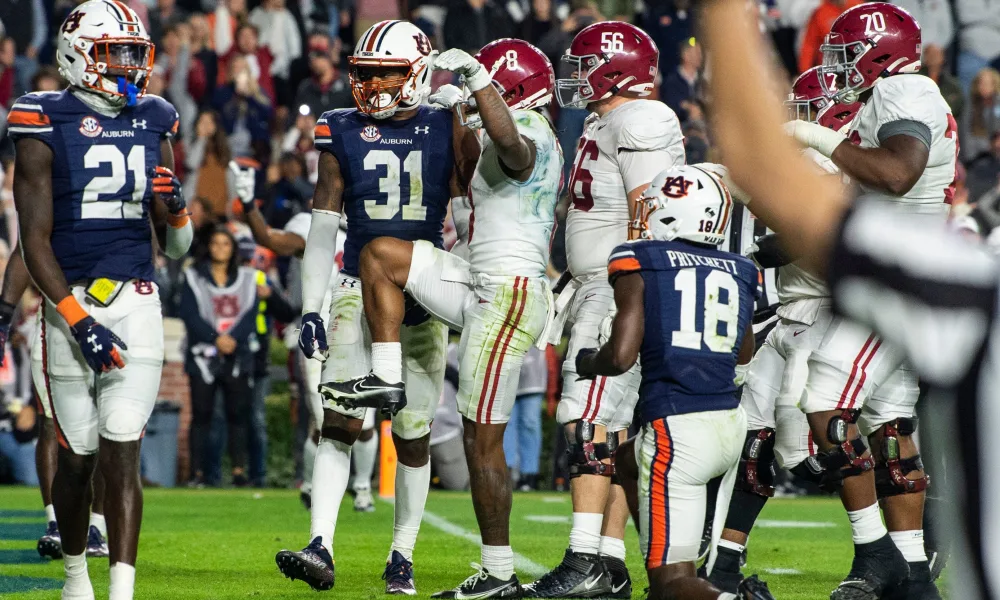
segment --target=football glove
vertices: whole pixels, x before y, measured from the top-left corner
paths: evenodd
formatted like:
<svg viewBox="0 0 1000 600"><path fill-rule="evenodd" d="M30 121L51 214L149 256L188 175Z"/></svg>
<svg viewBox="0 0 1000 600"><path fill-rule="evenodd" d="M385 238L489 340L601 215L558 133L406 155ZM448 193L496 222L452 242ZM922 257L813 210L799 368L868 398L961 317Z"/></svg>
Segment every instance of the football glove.
<svg viewBox="0 0 1000 600"><path fill-rule="evenodd" d="M578 380L594 379L596 375L587 369L584 364L584 359L599 352L597 348L584 348L579 350L575 358L575 364Z"/></svg>
<svg viewBox="0 0 1000 600"><path fill-rule="evenodd" d="M848 139L843 134L818 124L799 120L795 120L784 123L785 132L803 145L814 149L824 156L830 158L837 147Z"/></svg>
<svg viewBox="0 0 1000 600"><path fill-rule="evenodd" d="M153 192L159 195L167 207L169 212L174 215L178 215L185 211L186 205L180 180L176 176L173 171L165 167L157 166L153 172Z"/></svg>
<svg viewBox="0 0 1000 600"><path fill-rule="evenodd" d="M491 77L489 73L478 60L461 49L453 48L439 55L434 61L433 65L435 69L446 70L463 76L466 85L473 93L490 85Z"/></svg>
<svg viewBox="0 0 1000 600"><path fill-rule="evenodd" d="M70 329L80 348L89 366L97 373L107 372L115 368L124 368L125 363L115 346L119 347L123 350L127 350L126 344L115 334L109 329L97 322L92 317L88 316L75 323Z"/></svg>
<svg viewBox="0 0 1000 600"><path fill-rule="evenodd" d="M299 334L298 345L307 358L315 358L324 363L328 355L328 346L326 338L326 334L325 325L320 315L314 312L303 314L301 321L301 328Z"/></svg>
<svg viewBox="0 0 1000 600"><path fill-rule="evenodd" d="M16 306L0 300L0 367L3 366L5 355L5 349L8 339L13 316Z"/></svg>
<svg viewBox="0 0 1000 600"><path fill-rule="evenodd" d="M439 87L437 91L429 96L428 103L450 110L457 104L463 100L464 94L462 90L456 86L451 84L446 84Z"/></svg>
<svg viewBox="0 0 1000 600"><path fill-rule="evenodd" d="M256 169L250 167L244 168L234 161L230 161L228 166L234 177L234 185L236 193L242 204L245 214L252 210L256 206L255 201Z"/></svg>

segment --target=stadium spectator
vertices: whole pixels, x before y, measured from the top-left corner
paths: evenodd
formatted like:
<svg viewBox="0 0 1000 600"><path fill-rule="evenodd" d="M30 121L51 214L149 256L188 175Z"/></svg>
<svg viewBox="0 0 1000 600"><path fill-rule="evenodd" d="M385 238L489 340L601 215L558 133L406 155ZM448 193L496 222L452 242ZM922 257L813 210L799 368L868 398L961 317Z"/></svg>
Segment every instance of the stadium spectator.
<svg viewBox="0 0 1000 600"><path fill-rule="evenodd" d="M218 57L212 46L212 37L208 19L204 15L196 14L191 16L189 23L191 28L190 51L192 59L191 71L188 83L188 90L200 107L206 106L212 100L209 90L213 89L218 77Z"/></svg>
<svg viewBox="0 0 1000 600"><path fill-rule="evenodd" d="M15 55L16 89L21 91L30 89L30 82L39 65L39 55L48 38L47 14L43 0L24 0L16 2L7 0L0 3L0 21L4 26L4 34L13 40L15 47Z"/></svg>
<svg viewBox="0 0 1000 600"><path fill-rule="evenodd" d="M901 7L908 11L917 21L921 28L921 39L926 53L926 48L931 45L943 48L949 48L954 41L955 31L950 2L946 0L894 0L893 4Z"/></svg>
<svg viewBox="0 0 1000 600"><path fill-rule="evenodd" d="M149 28L148 32L154 44L159 48L168 29L169 29L187 20L188 16L186 11L176 5L176 0L156 0L156 5L154 9L149 12Z"/></svg>
<svg viewBox="0 0 1000 600"><path fill-rule="evenodd" d="M17 93L18 81L16 63L16 43L12 37L0 38L0 111L4 117L19 94Z"/></svg>
<svg viewBox="0 0 1000 600"><path fill-rule="evenodd" d="M231 77L232 69L232 62L239 58L243 59L247 66L250 76L267 98L269 104L273 105L275 98L274 80L271 74L271 66L273 58L269 50L259 45L259 34L256 27L248 23L243 23L236 28L235 43L232 49L226 55L220 55L219 64L219 77Z"/></svg>
<svg viewBox="0 0 1000 600"><path fill-rule="evenodd" d="M521 38L536 45L543 36L558 23L554 13L552 0L532 0L528 2L521 2L527 8L525 16L518 24Z"/></svg>
<svg viewBox="0 0 1000 600"><path fill-rule="evenodd" d="M270 120L272 112L269 99L262 91L246 57L242 55L237 55L230 58L228 65L229 80L226 85L216 89L213 99L213 107L220 113L222 126L228 136L229 147L233 156L253 156L260 162L264 163L270 155Z"/></svg>
<svg viewBox="0 0 1000 600"><path fill-rule="evenodd" d="M798 67L800 72L822 63L822 55L820 48L831 28L834 21L846 10L861 3L861 0L823 0L809 18L803 35L799 54Z"/></svg>
<svg viewBox="0 0 1000 600"><path fill-rule="evenodd" d="M510 470L517 473L516 488L521 491L531 491L539 489L538 479L542 441L542 406L548 383L548 367L545 354L533 346L525 356L521 368L516 398L504 436L504 453Z"/></svg>
<svg viewBox="0 0 1000 600"><path fill-rule="evenodd" d="M920 73L927 76L938 84L942 94L952 111L953 116L957 119L962 119L964 115L965 94L958 80L947 69L945 50L941 45L923 44L922 65Z"/></svg>
<svg viewBox="0 0 1000 600"><path fill-rule="evenodd" d="M962 158L966 162L972 161L979 155L990 150L992 135L1000 129L1000 72L990 68L983 68L973 79L967 111L962 120L963 129L960 134Z"/></svg>
<svg viewBox="0 0 1000 600"><path fill-rule="evenodd" d="M207 203L210 214L225 216L229 199L235 196L228 190L226 170L231 157L230 145L217 113L209 109L200 113L197 119L194 139L187 147L185 163L189 173L183 186L195 197Z"/></svg>
<svg viewBox="0 0 1000 600"><path fill-rule="evenodd" d="M680 63L674 71L666 75L661 89L662 99L675 112L682 123L689 121L689 111L697 109L695 102L698 96L701 78L701 70L703 59L701 47L693 37L683 43L679 49Z"/></svg>
<svg viewBox="0 0 1000 600"><path fill-rule="evenodd" d="M57 91L65 88L67 84L60 74L57 68L51 65L43 65L36 73L31 82L31 89L34 91Z"/></svg>
<svg viewBox="0 0 1000 600"><path fill-rule="evenodd" d="M268 189L264 204L260 209L270 226L276 228L282 228L294 214L308 210L308 206L313 194L313 185L307 180L307 170L304 158L300 155L292 153L285 153L281 157L276 169L279 177Z"/></svg>
<svg viewBox="0 0 1000 600"><path fill-rule="evenodd" d="M217 392L221 391L226 413L228 446L234 486L248 485L247 468L249 415L253 392L254 353L258 346L256 335L257 308L259 303L256 269L241 266L235 238L226 227L218 227L212 234L206 254L184 272L185 284L181 296L179 313L187 330L187 346L185 369L190 381L192 412L189 434L193 485L219 485L219 481L205 480L211 469L209 436Z"/></svg>
<svg viewBox="0 0 1000 600"><path fill-rule="evenodd" d="M310 39L310 45L308 55L308 76L301 81L296 92L294 104L301 115L301 106L307 106L310 114L317 116L328 110L353 107L353 99L347 78L339 69L340 39L332 41L323 34L314 34Z"/></svg>
<svg viewBox="0 0 1000 600"><path fill-rule="evenodd" d="M502 4L495 0L459 0L449 8L443 27L444 43L447 48L459 48L473 55L477 53L486 43L499 38L511 37L514 31L512 20Z"/></svg>
<svg viewBox="0 0 1000 600"><path fill-rule="evenodd" d="M36 418L37 414L32 403L22 403L18 398L3 396L0 400L0 462L9 465L12 480L20 485L37 486L38 480L35 464L35 442L37 438ZM0 481L5 470L0 464Z"/></svg>
<svg viewBox="0 0 1000 600"><path fill-rule="evenodd" d="M969 90L974 77L985 67L1000 56L1000 4L989 0L955 0L955 8L959 24L959 51L957 59L957 75L964 89Z"/></svg>
<svg viewBox="0 0 1000 600"><path fill-rule="evenodd" d="M249 23L255 26L259 33L260 45L268 50L273 58L269 71L274 80L275 90L275 101L278 106L289 106L294 98L294 91L288 88L290 63L302 54L302 42L298 26L292 14L285 6L285 0L265 0L262 4L250 12L248 19Z"/></svg>
<svg viewBox="0 0 1000 600"><path fill-rule="evenodd" d="M800 32L803 31L817 4L818 0L775 0L774 5L775 15L767 22L769 26L776 51L787 74L791 75L798 71L798 40Z"/></svg>
<svg viewBox="0 0 1000 600"><path fill-rule="evenodd" d="M191 76L192 60L190 48L191 28L187 22L169 26L163 33L163 39L156 54L157 63L163 70L168 100L172 103L178 112L182 139L190 139L198 112L197 104L190 91L189 83Z"/></svg>
<svg viewBox="0 0 1000 600"><path fill-rule="evenodd" d="M647 8L642 17L641 22L642 27L653 39L660 51L659 60L659 69L661 73L672 73L680 63L680 57L678 50L683 42L693 37L695 33L695 20L691 0L675 0L671 2L652 2L647 4ZM596 20L603 20L602 16Z"/></svg>
<svg viewBox="0 0 1000 600"><path fill-rule="evenodd" d="M234 46L237 26L241 19L246 19L246 0L221 0L215 9L207 18L207 23L211 34L209 47L213 49L219 57L227 55Z"/></svg>
<svg viewBox="0 0 1000 600"><path fill-rule="evenodd" d="M968 198L970 202L975 203L987 192L997 189L1000 184L1000 132L994 132L991 137L990 151L979 154L968 166L966 177L966 186L968 190Z"/></svg>

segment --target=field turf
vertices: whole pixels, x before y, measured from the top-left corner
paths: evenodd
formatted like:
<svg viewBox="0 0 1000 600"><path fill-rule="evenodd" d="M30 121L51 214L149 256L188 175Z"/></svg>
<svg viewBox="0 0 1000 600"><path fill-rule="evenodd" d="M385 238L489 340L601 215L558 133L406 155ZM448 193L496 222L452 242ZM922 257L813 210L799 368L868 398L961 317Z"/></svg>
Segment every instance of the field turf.
<svg viewBox="0 0 1000 600"><path fill-rule="evenodd" d="M292 490L177 490L147 489L135 597L142 600L236 599L257 598L270 600L317 597L304 583L285 580L274 565L274 553L284 548L300 549L308 540L309 517ZM759 572L779 600L826 598L850 567L851 535L845 514L835 499L775 499L769 502L753 535L747 573ZM34 546L45 525L36 489L0 487L0 599L5 600L59 599L63 564L38 558ZM468 493L431 492L415 555L415 575L420 598L456 585L472 573L468 563L479 560L474 513ZM335 551L337 586L325 595L332 598L363 599L384 597L381 576L392 531L392 505L379 500L375 514L354 513L347 497L341 510ZM532 493L515 495L511 545L520 556L517 564L522 582L528 582L560 560L568 539L570 507L568 494ZM646 582L635 531L630 529L627 544L635 598L642 598ZM106 560L90 559L89 568L98 599L107 598L108 572Z"/></svg>

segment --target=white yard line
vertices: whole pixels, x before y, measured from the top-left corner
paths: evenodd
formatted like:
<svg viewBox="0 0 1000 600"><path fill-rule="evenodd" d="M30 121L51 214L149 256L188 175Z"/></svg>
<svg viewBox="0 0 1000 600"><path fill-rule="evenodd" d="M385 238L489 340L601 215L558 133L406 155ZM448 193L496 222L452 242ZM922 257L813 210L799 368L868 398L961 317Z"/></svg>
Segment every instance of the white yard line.
<svg viewBox="0 0 1000 600"><path fill-rule="evenodd" d="M787 568L767 568L762 570L766 573L776 575L800 575L803 573L797 569Z"/></svg>
<svg viewBox="0 0 1000 600"><path fill-rule="evenodd" d="M436 514L425 510L423 516L424 522L445 533L465 540L476 545L477 547L481 546L481 539L479 535L455 524ZM549 569L514 551L514 568L533 577L539 577L547 573ZM394 504L391 499L381 498L379 499L388 504Z"/></svg>
<svg viewBox="0 0 1000 600"><path fill-rule="evenodd" d="M522 518L527 521L542 523L554 523L563 524L571 522L571 517L567 515L526 515Z"/></svg>
<svg viewBox="0 0 1000 600"><path fill-rule="evenodd" d="M836 527L836 523L828 522L800 521L768 520L758 520L755 525L764 528L831 528Z"/></svg>

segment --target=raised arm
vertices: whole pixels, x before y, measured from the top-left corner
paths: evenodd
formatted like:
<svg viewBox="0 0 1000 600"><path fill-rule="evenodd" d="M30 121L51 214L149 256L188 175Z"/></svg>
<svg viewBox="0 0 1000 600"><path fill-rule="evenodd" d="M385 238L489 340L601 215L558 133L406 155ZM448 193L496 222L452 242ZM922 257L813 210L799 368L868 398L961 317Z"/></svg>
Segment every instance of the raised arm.
<svg viewBox="0 0 1000 600"><path fill-rule="evenodd" d="M256 170L252 168L242 168L234 161L230 161L229 168L235 178L235 187L243 208L243 212L255 242L259 245L269 249L279 256L294 256L301 257L305 249L306 241L302 236L288 231L276 230L269 227L257 206L255 190Z"/></svg>

